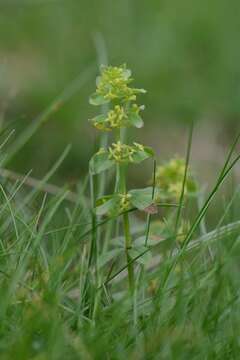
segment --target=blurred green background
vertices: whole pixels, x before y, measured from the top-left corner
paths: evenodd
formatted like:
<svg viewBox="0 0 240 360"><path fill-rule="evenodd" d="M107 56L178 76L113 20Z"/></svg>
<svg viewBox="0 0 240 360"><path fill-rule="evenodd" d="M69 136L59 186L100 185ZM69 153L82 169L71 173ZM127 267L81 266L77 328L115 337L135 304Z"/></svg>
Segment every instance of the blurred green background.
<svg viewBox="0 0 240 360"><path fill-rule="evenodd" d="M94 90L99 61L104 60L106 48L109 63L116 65L126 62L132 70L136 85L147 89L148 93L141 100L147 106L144 113L145 129L136 132L136 139L154 147L161 158L165 158L178 153L184 156L186 145L188 121L192 119L196 121L193 151L193 158L200 170L203 165L207 173L223 161L223 154L238 126L240 111L240 52L239 43L240 23L239 19L240 9L240 1L206 0L199 1L179 0L88 0L0 0L0 113L2 126L9 126L16 129L16 134L27 126L65 89L77 78L83 85L53 114L49 120L16 157L12 161L11 166L22 173L32 168L34 176L43 176L69 142L73 144L71 152L58 173L61 179L73 181L87 172L87 162L93 151L95 132L86 120L96 114L97 110L88 104L88 97Z"/></svg>

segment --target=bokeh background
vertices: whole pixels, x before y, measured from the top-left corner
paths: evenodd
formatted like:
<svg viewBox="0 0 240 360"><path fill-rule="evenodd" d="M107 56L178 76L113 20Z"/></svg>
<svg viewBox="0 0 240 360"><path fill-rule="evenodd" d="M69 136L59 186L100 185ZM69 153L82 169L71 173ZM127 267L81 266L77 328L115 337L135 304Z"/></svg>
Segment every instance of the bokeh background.
<svg viewBox="0 0 240 360"><path fill-rule="evenodd" d="M239 43L240 23L239 19L240 9L240 1L208 0L197 1L183 0L87 0L0 0L0 114L1 126L9 126L16 129L16 135L33 121L63 91L71 91L72 84L81 84L67 101L57 109L31 140L12 160L11 167L21 173L33 169L34 176L41 177L49 168L68 144L72 143L72 150L58 172L59 182L69 181L73 183L87 172L87 163L93 151L95 134L87 120L95 114L97 110L88 104L88 97L93 92L99 62L108 62L115 65L126 63L132 69L136 85L147 89L147 95L140 100L147 106L144 114L145 128L136 132L135 140L141 141L155 148L160 160L166 159L177 153L184 156L186 149L187 135L190 120L195 120L194 138L192 152L193 163L200 178L206 181L215 175L216 169L221 166L225 152L239 127L240 107L240 48ZM138 172L143 170L137 170L132 176L138 178Z"/></svg>

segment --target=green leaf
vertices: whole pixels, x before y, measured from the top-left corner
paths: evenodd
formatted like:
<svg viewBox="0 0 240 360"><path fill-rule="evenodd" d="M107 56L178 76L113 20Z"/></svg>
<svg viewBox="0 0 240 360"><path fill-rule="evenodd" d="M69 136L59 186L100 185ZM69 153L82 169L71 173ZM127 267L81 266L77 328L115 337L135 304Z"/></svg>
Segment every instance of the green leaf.
<svg viewBox="0 0 240 360"><path fill-rule="evenodd" d="M142 119L139 114L138 114L135 112L130 112L128 116L128 120L130 124L131 125L136 127L137 128L142 128L144 125L144 123Z"/></svg>
<svg viewBox="0 0 240 360"><path fill-rule="evenodd" d="M100 216L108 214L109 215L113 215L117 214L119 209L119 205L120 199L118 194L114 195L110 195L104 196L97 200L96 209L96 215L98 215Z"/></svg>
<svg viewBox="0 0 240 360"><path fill-rule="evenodd" d="M96 116L88 121L92 122L90 123L96 123L94 122L100 123L104 122L104 121L106 118L106 116L102 114L97 116Z"/></svg>
<svg viewBox="0 0 240 360"><path fill-rule="evenodd" d="M106 131L110 131L111 129L108 125L107 127L106 116L102 114L100 115L99 115L89 120L93 125L94 126L99 130Z"/></svg>
<svg viewBox="0 0 240 360"><path fill-rule="evenodd" d="M153 188L151 187L146 187L148 188L140 189L136 189L129 191L129 193L131 196L130 200L132 205L138 209L141 210L145 210L154 203L154 199L153 201L152 196Z"/></svg>
<svg viewBox="0 0 240 360"><path fill-rule="evenodd" d="M92 105L97 106L105 104L109 102L110 101L106 99L101 95L100 95L95 92L94 95L93 93L89 99L89 103Z"/></svg>
<svg viewBox="0 0 240 360"><path fill-rule="evenodd" d="M89 163L90 169L90 171L93 175L98 174L110 168L114 165L114 161L113 160L109 160L109 155L107 151L102 151L104 152L99 152L94 155L93 156L90 161Z"/></svg>
<svg viewBox="0 0 240 360"><path fill-rule="evenodd" d="M148 155L150 157L154 157L155 155L154 150L150 147L146 146L145 145L144 150Z"/></svg>
<svg viewBox="0 0 240 360"><path fill-rule="evenodd" d="M149 147L144 147L144 149L143 150L139 150L135 153L134 153L132 157L134 162L137 163L139 163L149 158L154 156L154 154L153 150Z"/></svg>

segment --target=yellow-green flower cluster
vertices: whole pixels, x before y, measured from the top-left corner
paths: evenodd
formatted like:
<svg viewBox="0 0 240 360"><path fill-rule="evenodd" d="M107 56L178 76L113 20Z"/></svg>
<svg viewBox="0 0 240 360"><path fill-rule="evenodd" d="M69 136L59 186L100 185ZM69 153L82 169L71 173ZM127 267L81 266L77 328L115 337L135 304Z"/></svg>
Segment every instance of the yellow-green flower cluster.
<svg viewBox="0 0 240 360"><path fill-rule="evenodd" d="M106 116L104 115L100 115L92 119L91 121L95 127L99 130L106 131L110 131L114 129L118 129L126 127L131 126L141 127L143 123L139 115L140 110L142 110L145 108L143 106L139 106L136 104L132 104L127 108L122 105L116 105L108 112Z"/></svg>
<svg viewBox="0 0 240 360"><path fill-rule="evenodd" d="M90 161L90 169L93 174L98 174L110 168L115 165L126 164L131 163L138 164L145 160L150 158L154 156L154 151L150 148L134 142L132 145L124 144L118 141L107 148L101 147L97 153L93 155Z"/></svg>
<svg viewBox="0 0 240 360"><path fill-rule="evenodd" d="M95 154L92 157L89 164L90 171L92 175L97 175L104 171L108 170L114 166L116 170L116 175L115 194L98 198L96 213L101 216L105 214L114 214L128 210L132 206L142 210L149 207L153 202L152 195L152 191L142 191L146 189L135 189L134 194L129 194L126 189L126 180L125 167L130 163L139 164L143 161L153 157L154 153L152 149L135 142L130 145L122 143L123 134L121 129L131 126L138 128L143 127L143 121L139 113L145 106L139 106L136 102L136 98L137 94L146 92L141 89L136 89L130 86L132 80L130 71L124 65L119 67L110 66L106 67L101 67L101 73L96 82L97 87L95 92L90 98L90 103L96 106L109 104L109 109L103 108L103 113L90 120L93 125L98 129L104 131L109 131L117 129L116 134L116 140L108 148L102 148Z"/></svg>
<svg viewBox="0 0 240 360"><path fill-rule="evenodd" d="M139 114L144 108L144 106L140 106L136 104L136 96L140 93L145 93L145 90L131 87L130 84L133 80L131 77L131 71L126 68L126 64L118 67L112 66L101 66L101 75L97 77L96 86L97 84L96 91L90 98L90 104L97 106L111 102L112 106L108 112L97 116L90 120L97 129L104 131L109 131L126 127L133 126L139 128L143 126L143 121Z"/></svg>
<svg viewBox="0 0 240 360"><path fill-rule="evenodd" d="M133 146L122 144L119 140L117 143L113 143L109 148L109 159L115 161L119 163L130 162L134 162L134 160L133 156L139 151L143 151L145 150L143 145L137 143L133 143Z"/></svg>
<svg viewBox="0 0 240 360"><path fill-rule="evenodd" d="M130 198L131 200L131 194L125 193L127 194L119 194L120 196L120 212L122 212L126 211L130 209L131 205Z"/></svg>
<svg viewBox="0 0 240 360"><path fill-rule="evenodd" d="M167 163L163 165L158 167L156 173L156 186L160 188L166 196L173 199L178 200L181 195L184 177L186 166L185 160L181 158L174 158ZM197 184L191 173L188 168L186 181L185 186L185 195L188 195L197 191Z"/></svg>
<svg viewBox="0 0 240 360"><path fill-rule="evenodd" d="M145 91L141 89L137 89L129 87L129 85L132 81L131 75L131 71L127 69L125 64L119 67L113 66L104 67L106 66L101 67L101 75L97 79L97 86L96 93L101 96L107 101L120 100L124 102L132 101L136 101L136 94L140 93Z"/></svg>
<svg viewBox="0 0 240 360"><path fill-rule="evenodd" d="M123 127L126 125L127 119L127 115L125 110L123 106L117 105L114 108L108 112L108 115L106 121L109 125L109 128L118 128Z"/></svg>

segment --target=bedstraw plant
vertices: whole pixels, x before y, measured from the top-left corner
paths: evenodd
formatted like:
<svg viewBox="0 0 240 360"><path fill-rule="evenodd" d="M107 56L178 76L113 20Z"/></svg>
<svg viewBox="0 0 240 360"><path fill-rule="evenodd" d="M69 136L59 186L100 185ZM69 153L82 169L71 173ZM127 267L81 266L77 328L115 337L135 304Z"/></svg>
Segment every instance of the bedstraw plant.
<svg viewBox="0 0 240 360"><path fill-rule="evenodd" d="M102 66L100 76L97 77L96 84L96 91L90 98L90 104L97 106L108 104L109 108L108 113L98 115L90 120L94 127L98 130L107 132L112 131L114 139L112 144L106 148L100 148L90 161L90 171L91 175L97 175L114 167L115 171L115 184L113 194L100 197L96 202L95 207L95 212L97 216L122 217L125 241L125 250L128 267L129 290L133 293L134 287L134 273L133 262L131 256L131 251L133 244L129 215L129 211L135 209L148 211L149 206L153 205L152 187L141 189L128 190L127 185L127 177L129 164L139 164L145 160L154 157L154 153L152 149L136 142L129 144L126 143L126 129L130 127L141 128L144 124L140 112L144 110L144 106L137 103L137 99L138 95L146 93L144 89L135 88L131 86L133 80L131 76L131 71L123 65L118 67L108 66Z"/></svg>

